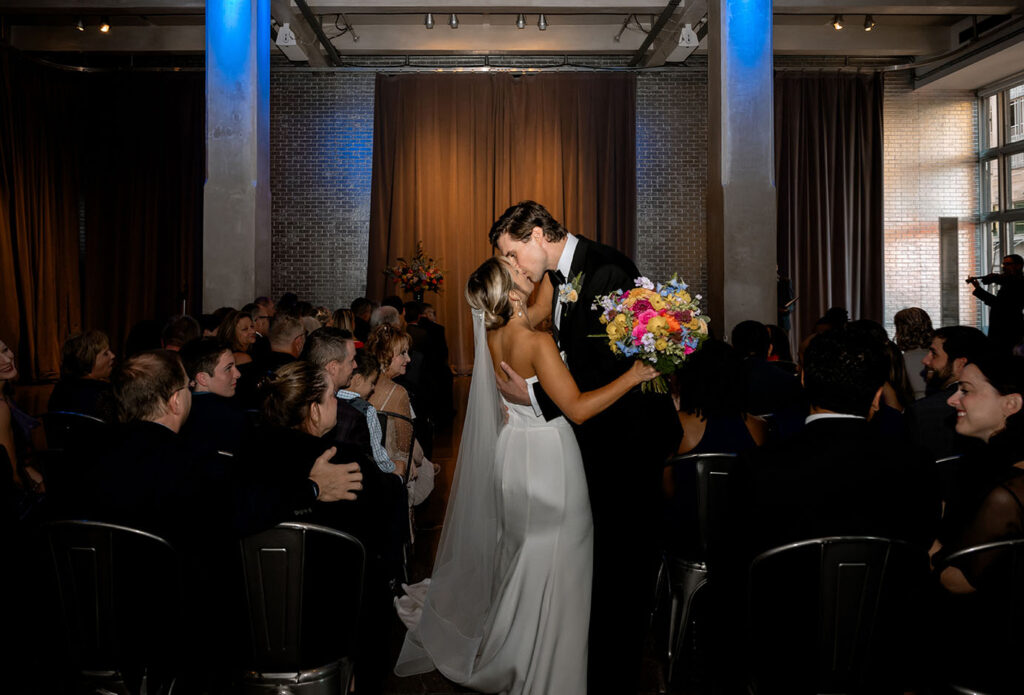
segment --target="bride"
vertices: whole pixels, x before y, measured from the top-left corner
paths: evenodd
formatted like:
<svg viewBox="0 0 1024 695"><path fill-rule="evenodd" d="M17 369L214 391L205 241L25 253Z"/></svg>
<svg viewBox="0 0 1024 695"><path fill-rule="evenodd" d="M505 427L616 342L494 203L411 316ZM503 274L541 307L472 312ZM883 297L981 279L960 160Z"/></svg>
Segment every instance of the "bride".
<svg viewBox="0 0 1024 695"><path fill-rule="evenodd" d="M564 414L578 424L603 410L634 387L658 374L654 368L641 362L604 387L581 394L549 334L533 330L525 303L535 287L528 277L504 258L492 257L470 276L465 293L474 316L475 360L468 405L449 506L431 580L410 589L415 597L426 587L419 620L408 633L395 670L401 677L436 669L455 682L486 693L585 693L592 562L592 521L580 450L570 425L563 417L547 422L530 407L504 403L496 389L495 366L504 361L530 381L538 380ZM629 433L608 432L608 436L624 436Z"/></svg>

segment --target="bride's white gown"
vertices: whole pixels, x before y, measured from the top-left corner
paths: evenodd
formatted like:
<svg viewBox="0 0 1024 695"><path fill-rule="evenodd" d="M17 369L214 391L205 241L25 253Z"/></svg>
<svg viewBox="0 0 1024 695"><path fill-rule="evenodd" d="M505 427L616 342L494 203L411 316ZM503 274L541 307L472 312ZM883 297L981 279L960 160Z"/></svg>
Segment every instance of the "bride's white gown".
<svg viewBox="0 0 1024 695"><path fill-rule="evenodd" d="M446 526L419 625L409 632L395 671L400 675L419 674L435 667L453 681L486 693L585 694L592 567L592 518L580 451L570 424L562 417L549 422L535 415L531 407L506 403L509 422L499 429L488 460L468 460L461 450L458 465L474 467L457 472ZM485 428L487 417L480 426L470 409L462 445L477 432L469 426ZM473 481L461 478L472 470L486 480L485 487L473 489ZM475 370L480 368L481 386L494 374L480 363L479 344ZM484 538L461 538L471 530ZM476 371L472 389L479 388Z"/></svg>

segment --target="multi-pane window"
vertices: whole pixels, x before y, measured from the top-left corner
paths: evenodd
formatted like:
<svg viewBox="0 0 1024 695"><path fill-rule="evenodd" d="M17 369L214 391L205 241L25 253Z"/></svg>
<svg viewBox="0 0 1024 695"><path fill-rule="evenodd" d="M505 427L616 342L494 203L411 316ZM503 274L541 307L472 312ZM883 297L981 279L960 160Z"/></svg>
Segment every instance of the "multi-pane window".
<svg viewBox="0 0 1024 695"><path fill-rule="evenodd" d="M1024 254L1024 76L1016 84L979 92L982 128L980 148L980 183L981 219L992 257L983 260L989 265L977 271L984 272L998 269L1001 256L1013 253Z"/></svg>

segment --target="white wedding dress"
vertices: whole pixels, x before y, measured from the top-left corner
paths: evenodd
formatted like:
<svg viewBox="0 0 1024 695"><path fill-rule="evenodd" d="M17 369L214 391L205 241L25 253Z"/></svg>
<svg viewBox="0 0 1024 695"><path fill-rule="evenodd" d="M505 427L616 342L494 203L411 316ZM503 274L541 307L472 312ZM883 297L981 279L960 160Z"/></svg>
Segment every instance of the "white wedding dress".
<svg viewBox="0 0 1024 695"><path fill-rule="evenodd" d="M477 348L469 405L444 532L418 625L409 631L395 670L399 676L439 669L447 678L485 693L585 694L592 567L592 520L581 456L572 428L563 417L549 422L536 416L531 407L506 403L509 421L504 426L490 358L483 335L482 318L474 316Z"/></svg>

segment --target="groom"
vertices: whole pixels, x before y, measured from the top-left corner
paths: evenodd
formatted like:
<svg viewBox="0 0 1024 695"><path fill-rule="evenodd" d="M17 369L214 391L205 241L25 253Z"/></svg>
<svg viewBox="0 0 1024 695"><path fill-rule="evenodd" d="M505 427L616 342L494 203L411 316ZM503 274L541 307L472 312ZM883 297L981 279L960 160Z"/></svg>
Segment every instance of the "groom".
<svg viewBox="0 0 1024 695"><path fill-rule="evenodd" d="M574 429L582 454L589 489L594 525L594 567L589 649L588 692L622 694L636 692L658 562L660 485L663 461L675 452L683 432L669 396L643 393L637 388L600 414ZM581 392L605 385L629 368L631 361L617 359L608 346L599 311L592 309L594 297L633 287L639 274L633 262L615 249L571 234L539 203L524 201L507 209L490 229L490 242L538 284L540 297L552 292L550 307L531 307L530 318L534 324L550 316L555 340L565 353L568 367ZM562 414L538 384L528 386L520 376L502 362L510 381L498 380L500 389L508 401L532 406L549 421Z"/></svg>

